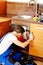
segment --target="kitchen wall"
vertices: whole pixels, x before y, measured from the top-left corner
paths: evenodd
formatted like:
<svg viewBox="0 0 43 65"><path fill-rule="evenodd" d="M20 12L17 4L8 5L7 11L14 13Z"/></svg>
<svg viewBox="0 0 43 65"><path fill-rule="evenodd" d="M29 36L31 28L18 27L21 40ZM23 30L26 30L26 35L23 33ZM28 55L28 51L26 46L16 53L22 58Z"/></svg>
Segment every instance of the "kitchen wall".
<svg viewBox="0 0 43 65"><path fill-rule="evenodd" d="M17 15L21 13L22 13L26 14L27 11L27 15L28 14L35 13L36 7L35 9L35 5L31 4L33 5L30 5L27 3L15 2L7 2L7 16L10 17L15 16L13 15ZM39 11L37 12L43 12L43 5L40 4L39 7ZM29 12L30 13L28 13L28 12Z"/></svg>
<svg viewBox="0 0 43 65"><path fill-rule="evenodd" d="M6 0L9 2L23 2L21 3L25 2L23 3L29 3L30 0ZM38 3L43 4L43 0L34 0Z"/></svg>

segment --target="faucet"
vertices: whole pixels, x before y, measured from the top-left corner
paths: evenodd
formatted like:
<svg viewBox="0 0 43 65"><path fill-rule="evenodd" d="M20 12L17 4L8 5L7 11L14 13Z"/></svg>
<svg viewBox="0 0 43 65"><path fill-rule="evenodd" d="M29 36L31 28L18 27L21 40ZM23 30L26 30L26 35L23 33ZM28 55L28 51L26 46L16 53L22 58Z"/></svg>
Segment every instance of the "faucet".
<svg viewBox="0 0 43 65"><path fill-rule="evenodd" d="M39 7L39 3L38 5L37 0L30 0L29 3L30 4L35 4L36 8L35 6L36 10L35 11L35 15L37 18Z"/></svg>

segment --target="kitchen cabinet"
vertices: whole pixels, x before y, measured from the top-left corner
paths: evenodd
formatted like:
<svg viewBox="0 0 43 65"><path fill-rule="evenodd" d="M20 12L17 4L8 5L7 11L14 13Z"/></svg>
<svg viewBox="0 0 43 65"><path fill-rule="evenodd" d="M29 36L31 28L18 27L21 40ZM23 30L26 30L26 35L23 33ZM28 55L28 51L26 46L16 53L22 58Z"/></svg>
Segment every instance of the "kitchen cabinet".
<svg viewBox="0 0 43 65"><path fill-rule="evenodd" d="M33 32L34 38L34 40L30 43L29 48L29 54L36 56L41 57L43 58L43 24L41 24L31 23L30 26L30 31Z"/></svg>
<svg viewBox="0 0 43 65"><path fill-rule="evenodd" d="M0 20L0 38L5 34L9 32L11 29L11 25L10 27L11 21L9 18L5 18L1 17Z"/></svg>
<svg viewBox="0 0 43 65"><path fill-rule="evenodd" d="M7 9L6 5L7 7L7 2L6 1L8 0L0 0L0 16L6 16L6 7Z"/></svg>

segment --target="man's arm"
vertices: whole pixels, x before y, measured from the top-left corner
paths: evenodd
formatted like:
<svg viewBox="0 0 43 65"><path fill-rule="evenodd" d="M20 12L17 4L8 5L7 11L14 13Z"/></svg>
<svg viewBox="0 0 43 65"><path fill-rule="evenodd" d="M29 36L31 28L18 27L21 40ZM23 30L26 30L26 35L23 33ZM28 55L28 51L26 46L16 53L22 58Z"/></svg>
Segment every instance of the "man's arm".
<svg viewBox="0 0 43 65"><path fill-rule="evenodd" d="M26 41L25 42L21 42L17 39L13 41L14 43L15 44L23 48L24 48L29 44L32 39L33 41L33 36L31 32L30 37L31 38Z"/></svg>

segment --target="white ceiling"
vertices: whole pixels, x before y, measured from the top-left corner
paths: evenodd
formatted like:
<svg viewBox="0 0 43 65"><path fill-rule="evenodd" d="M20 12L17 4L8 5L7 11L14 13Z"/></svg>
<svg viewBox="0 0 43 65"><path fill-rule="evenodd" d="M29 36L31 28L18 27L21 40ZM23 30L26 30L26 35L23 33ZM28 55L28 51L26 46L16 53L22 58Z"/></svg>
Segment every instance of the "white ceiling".
<svg viewBox="0 0 43 65"><path fill-rule="evenodd" d="M31 0L8 0L6 1L15 2L20 2L27 3ZM43 4L43 0L37 0L38 3Z"/></svg>

